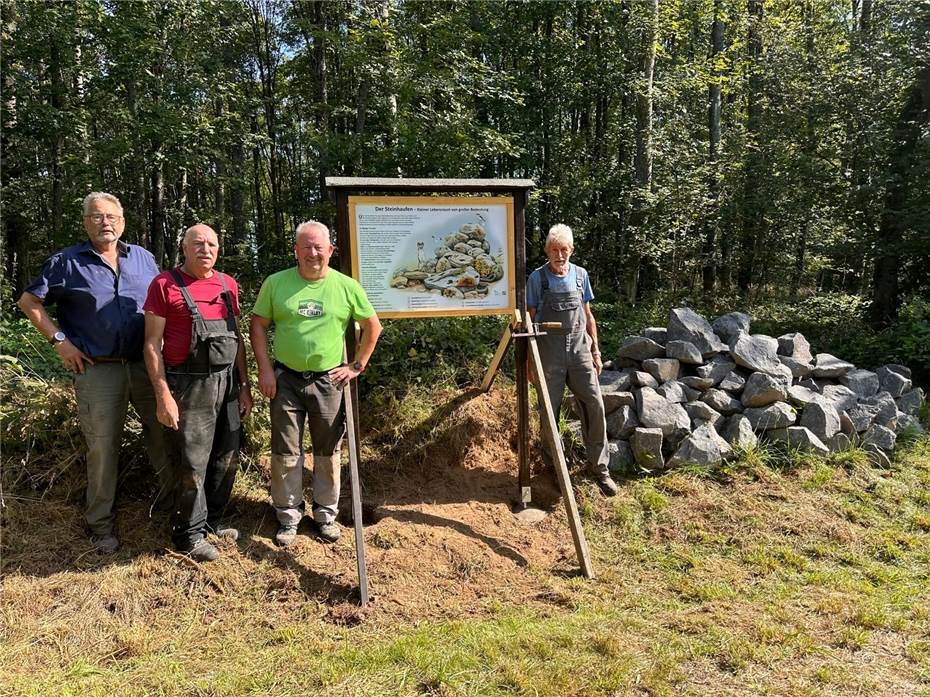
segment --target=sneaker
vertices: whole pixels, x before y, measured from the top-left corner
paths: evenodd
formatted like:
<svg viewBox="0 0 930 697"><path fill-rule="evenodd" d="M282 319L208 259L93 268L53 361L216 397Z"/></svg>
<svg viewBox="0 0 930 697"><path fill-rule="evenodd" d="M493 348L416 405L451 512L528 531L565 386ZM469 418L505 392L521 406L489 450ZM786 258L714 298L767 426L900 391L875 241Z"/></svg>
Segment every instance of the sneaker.
<svg viewBox="0 0 930 697"><path fill-rule="evenodd" d="M203 562L216 560L220 555L218 550L210 543L203 538L191 549L186 553L195 561Z"/></svg>
<svg viewBox="0 0 930 697"><path fill-rule="evenodd" d="M285 525L281 524L275 536L275 542L282 547L290 547L296 540L298 527L295 525Z"/></svg>
<svg viewBox="0 0 930 697"><path fill-rule="evenodd" d="M111 554L117 551L119 547L119 539L111 533L100 535L91 535L91 541L93 546L96 551L102 554Z"/></svg>
<svg viewBox="0 0 930 697"><path fill-rule="evenodd" d="M334 520L333 522L323 523L315 522L314 525L318 536L324 541L329 543L333 543L340 539L341 535L341 531L338 525Z"/></svg>
<svg viewBox="0 0 930 697"><path fill-rule="evenodd" d="M609 475L604 475L596 480L597 485L604 496L609 497L615 496L618 492L618 488L616 484Z"/></svg>
<svg viewBox="0 0 930 697"><path fill-rule="evenodd" d="M217 537L237 541L239 538L239 531L235 528L222 525L214 529L214 533Z"/></svg>

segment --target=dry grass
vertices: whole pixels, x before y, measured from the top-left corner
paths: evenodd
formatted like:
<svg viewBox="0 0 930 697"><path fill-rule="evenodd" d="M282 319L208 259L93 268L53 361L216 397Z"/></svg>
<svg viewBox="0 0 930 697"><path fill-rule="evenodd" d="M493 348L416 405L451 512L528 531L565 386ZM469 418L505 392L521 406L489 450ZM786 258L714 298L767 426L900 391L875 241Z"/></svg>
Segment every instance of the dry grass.
<svg viewBox="0 0 930 697"><path fill-rule="evenodd" d="M890 470L877 470L855 456L783 466L756 452L714 477L683 471L625 480L616 499L602 499L591 483L576 475L577 494L599 578L591 582L578 577L570 535L549 473L536 473L533 487L551 515L532 527L518 523L508 510L515 489L511 392L484 394L448 393L437 403L385 403L365 447L366 540L373 603L364 612L355 605L355 561L351 535L328 547L303 534L291 550L277 550L261 459L239 478L234 495L240 542L218 541L224 556L212 564L192 565L165 551L166 520L147 514L145 477L129 474L117 514L123 549L110 560L93 555L82 531L79 493L61 483L41 492L23 486L3 498L0 623L0 694L300 694L321 689L332 695L868 694L930 695L930 440L911 445Z"/></svg>

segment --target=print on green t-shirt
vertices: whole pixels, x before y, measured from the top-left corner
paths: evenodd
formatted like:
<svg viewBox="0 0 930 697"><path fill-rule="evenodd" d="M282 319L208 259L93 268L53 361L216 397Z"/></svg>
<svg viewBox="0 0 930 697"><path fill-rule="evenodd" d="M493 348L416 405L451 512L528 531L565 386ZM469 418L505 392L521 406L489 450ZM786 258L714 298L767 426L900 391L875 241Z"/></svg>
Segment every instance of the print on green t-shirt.
<svg viewBox="0 0 930 697"><path fill-rule="evenodd" d="M365 319L375 314L360 284L350 277L330 268L323 279L310 282L301 277L296 266L268 276L262 285L253 310L256 315L273 321L274 327L273 357L293 370L322 372L342 364L344 335L349 321Z"/></svg>

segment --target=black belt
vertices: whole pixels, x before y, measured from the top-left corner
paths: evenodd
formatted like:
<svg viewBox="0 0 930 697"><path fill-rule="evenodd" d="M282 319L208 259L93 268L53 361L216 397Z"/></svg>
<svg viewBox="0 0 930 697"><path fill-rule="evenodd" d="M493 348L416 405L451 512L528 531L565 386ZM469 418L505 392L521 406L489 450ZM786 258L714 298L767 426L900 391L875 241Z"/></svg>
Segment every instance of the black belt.
<svg viewBox="0 0 930 697"><path fill-rule="evenodd" d="M124 364L134 362L129 359L118 357L93 357L92 360L95 363L119 363Z"/></svg>
<svg viewBox="0 0 930 697"><path fill-rule="evenodd" d="M279 361L275 360L273 365L277 369L281 369L282 371L309 381L315 380L328 374L329 370L321 371L300 371L293 369Z"/></svg>

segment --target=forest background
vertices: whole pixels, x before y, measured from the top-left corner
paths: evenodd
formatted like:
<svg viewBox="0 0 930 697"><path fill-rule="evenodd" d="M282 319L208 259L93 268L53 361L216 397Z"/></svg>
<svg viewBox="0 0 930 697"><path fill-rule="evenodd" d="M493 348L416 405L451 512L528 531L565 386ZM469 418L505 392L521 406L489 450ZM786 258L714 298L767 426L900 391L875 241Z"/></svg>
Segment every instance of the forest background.
<svg viewBox="0 0 930 697"><path fill-rule="evenodd" d="M928 0L630 0L595 2L199 1L47 1L2 4L2 227L5 318L19 324L11 303L51 251L83 239L79 202L89 190L113 191L124 201L127 239L150 248L162 266L178 263L178 235L193 222L211 223L224 241L223 268L237 276L249 296L266 275L291 263L292 234L297 222L313 217L332 223L335 213L324 186L325 176L532 178L537 183L526 214L529 269L542 260L542 240L551 223L566 222L576 230L576 260L590 270L604 321L628 331L647 305L660 315L682 301L706 309L741 309L812 334L817 347L871 365L887 359L907 362L926 380L930 367L930 7ZM410 322L393 330L401 361L408 347L458 349L464 333L448 322ZM475 320L464 335L492 345L499 327Z"/></svg>

